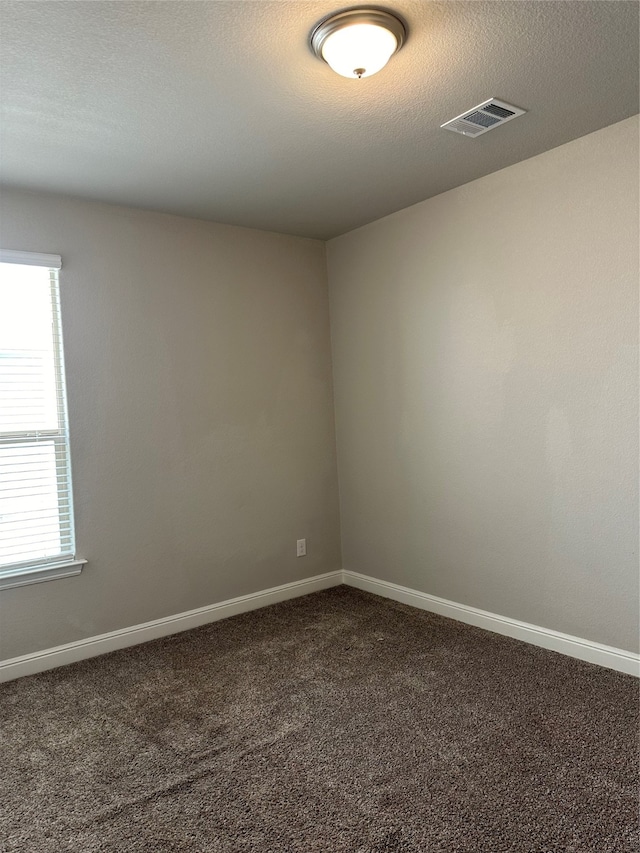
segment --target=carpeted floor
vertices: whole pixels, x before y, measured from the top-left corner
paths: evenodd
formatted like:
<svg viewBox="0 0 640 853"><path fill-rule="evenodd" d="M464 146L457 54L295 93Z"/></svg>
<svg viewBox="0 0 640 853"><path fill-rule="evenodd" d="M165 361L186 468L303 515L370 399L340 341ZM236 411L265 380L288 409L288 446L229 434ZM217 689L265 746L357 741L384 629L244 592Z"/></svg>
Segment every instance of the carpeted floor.
<svg viewBox="0 0 640 853"><path fill-rule="evenodd" d="M0 686L0 849L5 853L166 852L398 853L405 850L433 853L627 853L638 851L638 682L634 679L350 589L339 587L162 640Z"/></svg>

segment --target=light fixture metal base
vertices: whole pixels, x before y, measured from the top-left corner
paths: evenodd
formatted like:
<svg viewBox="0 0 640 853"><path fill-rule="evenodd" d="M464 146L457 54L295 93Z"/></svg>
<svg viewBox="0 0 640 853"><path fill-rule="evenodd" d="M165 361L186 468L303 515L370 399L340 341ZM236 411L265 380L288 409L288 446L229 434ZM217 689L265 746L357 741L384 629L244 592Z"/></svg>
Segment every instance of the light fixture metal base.
<svg viewBox="0 0 640 853"><path fill-rule="evenodd" d="M407 37L407 30L403 21L394 14L382 9L359 7L333 14L319 22L311 32L309 42L311 49L317 57L325 61L322 52L323 45L328 37L336 31L353 24L371 24L380 26L388 30L395 36L397 44L395 53L402 47Z"/></svg>

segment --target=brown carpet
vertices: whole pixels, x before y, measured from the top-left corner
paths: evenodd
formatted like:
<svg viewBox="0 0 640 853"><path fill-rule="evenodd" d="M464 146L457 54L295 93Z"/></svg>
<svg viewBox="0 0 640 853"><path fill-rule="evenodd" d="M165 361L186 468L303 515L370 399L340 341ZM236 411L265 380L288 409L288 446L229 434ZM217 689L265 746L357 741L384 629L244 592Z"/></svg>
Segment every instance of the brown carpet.
<svg viewBox="0 0 640 853"><path fill-rule="evenodd" d="M1 686L0 849L5 853L92 853L96 851L216 853L220 851L394 853L419 850L434 853L627 853L638 851L638 682L634 679L341 586L162 640Z"/></svg>

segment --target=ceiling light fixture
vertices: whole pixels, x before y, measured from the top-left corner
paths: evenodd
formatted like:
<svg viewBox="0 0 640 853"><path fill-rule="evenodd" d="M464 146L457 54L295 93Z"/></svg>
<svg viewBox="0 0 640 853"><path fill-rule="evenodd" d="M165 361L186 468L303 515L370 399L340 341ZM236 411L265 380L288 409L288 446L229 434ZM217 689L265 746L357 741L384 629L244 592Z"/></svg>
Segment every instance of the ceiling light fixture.
<svg viewBox="0 0 640 853"><path fill-rule="evenodd" d="M326 62L336 73L349 78L359 78L371 76L381 70L406 41L407 33L404 23L392 13L383 10L364 8L354 8L330 16L322 20L310 33L310 44L315 55Z"/></svg>

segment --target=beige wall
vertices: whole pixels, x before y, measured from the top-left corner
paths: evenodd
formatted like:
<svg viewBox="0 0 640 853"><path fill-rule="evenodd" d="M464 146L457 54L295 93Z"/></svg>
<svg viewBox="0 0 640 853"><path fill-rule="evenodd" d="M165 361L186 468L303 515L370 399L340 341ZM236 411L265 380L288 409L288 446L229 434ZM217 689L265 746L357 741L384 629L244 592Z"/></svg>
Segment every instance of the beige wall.
<svg viewBox="0 0 640 853"><path fill-rule="evenodd" d="M630 650L638 649L638 121L635 117L444 194L329 242L328 253L343 552L343 567L507 616ZM491 145L491 136L459 144Z"/></svg>
<svg viewBox="0 0 640 853"><path fill-rule="evenodd" d="M2 247L62 254L61 284L76 512L78 554L90 561L81 576L0 592L0 658L11 657L202 606L341 567L324 245L320 242L91 203L4 190L0 234ZM308 557L296 559L296 538L307 537Z"/></svg>
<svg viewBox="0 0 640 853"><path fill-rule="evenodd" d="M344 567L470 605L629 650L638 643L638 449L637 445L638 231L638 120L633 118L401 212L328 243ZM319 242L122 208L7 190L1 196L0 240L2 247L63 254L62 292L79 554L90 561L82 576L0 592L0 658L11 657L157 618L341 567L324 246ZM295 559L295 539L308 538L308 557Z"/></svg>

